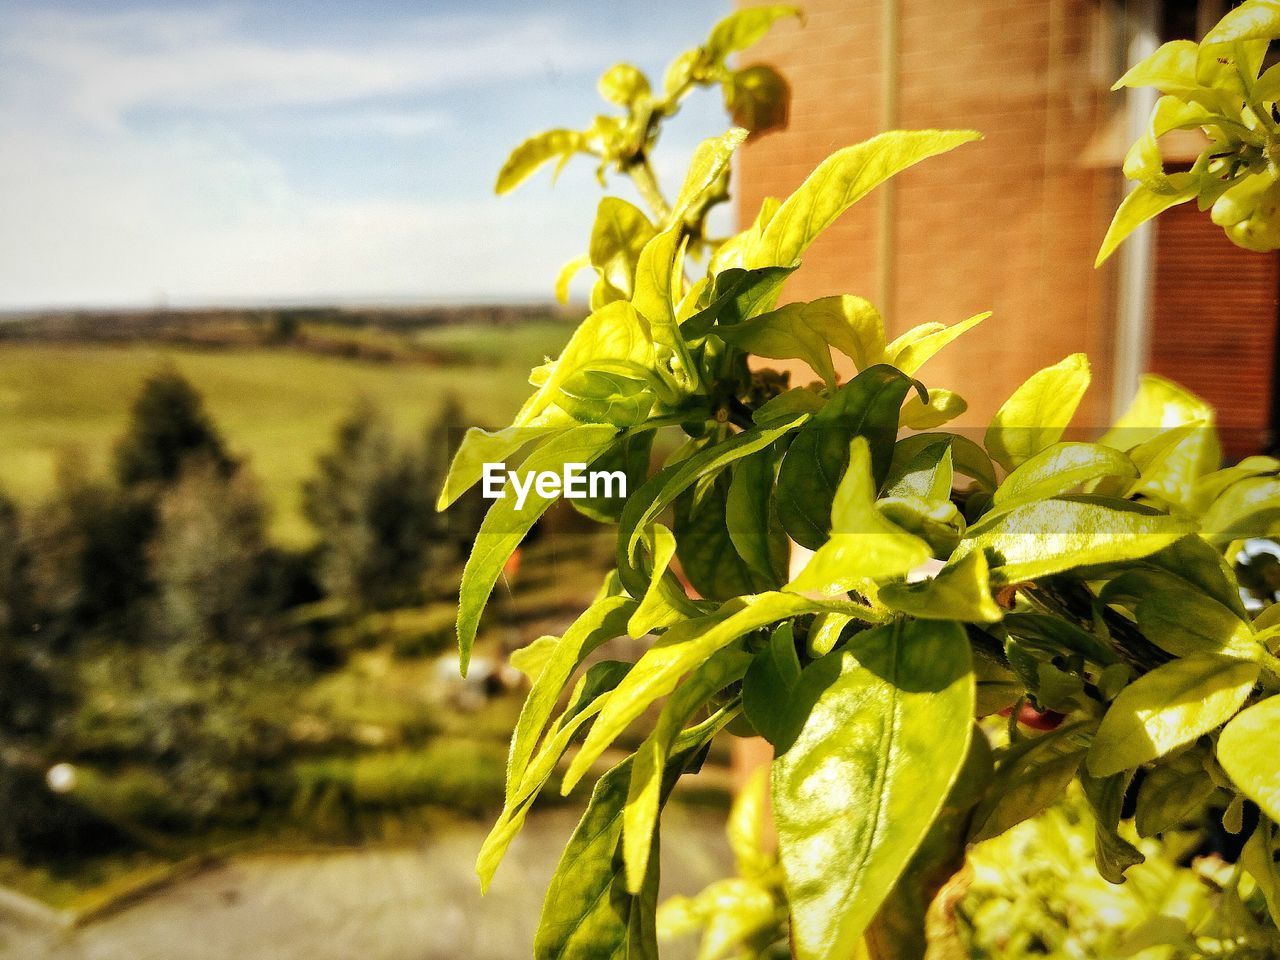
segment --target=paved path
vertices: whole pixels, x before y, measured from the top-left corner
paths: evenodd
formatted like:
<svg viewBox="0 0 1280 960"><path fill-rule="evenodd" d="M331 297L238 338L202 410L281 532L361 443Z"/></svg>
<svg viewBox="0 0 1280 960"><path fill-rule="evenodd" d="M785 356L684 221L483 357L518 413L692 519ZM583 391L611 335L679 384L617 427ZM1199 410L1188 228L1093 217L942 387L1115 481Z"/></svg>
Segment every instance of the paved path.
<svg viewBox="0 0 1280 960"><path fill-rule="evenodd" d="M485 831L482 825L466 825L437 836L419 847L287 856L254 856L188 878L126 909L75 931L56 931L33 924L0 921L0 960L511 960L530 957L533 932L545 887L578 814L568 809L536 813L512 847L487 897L480 898L472 865ZM730 869L721 813L676 806L665 815L662 854L664 894L693 891ZM691 955L685 949L664 949L664 959Z"/></svg>

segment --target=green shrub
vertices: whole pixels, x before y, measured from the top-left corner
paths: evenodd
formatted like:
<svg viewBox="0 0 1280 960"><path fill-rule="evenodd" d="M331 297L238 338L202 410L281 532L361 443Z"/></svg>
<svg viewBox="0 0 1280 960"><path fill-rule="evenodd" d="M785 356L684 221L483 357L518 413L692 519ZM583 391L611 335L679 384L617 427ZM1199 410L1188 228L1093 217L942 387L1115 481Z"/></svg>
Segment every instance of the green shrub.
<svg viewBox="0 0 1280 960"><path fill-rule="evenodd" d="M695 85L720 85L735 116L772 123L785 114L786 84L725 64L795 8L749 7L720 22L704 44L674 61L660 89L627 64L606 71L599 89L622 115L598 118L587 130L552 130L521 143L498 176L504 193L545 163L583 153L632 178L650 212L611 196L602 201L587 254L565 271L593 270L592 310L557 358L532 372L533 393L506 430L468 432L439 499L442 508L479 481L486 463L522 457L518 472L560 472L572 462L629 472L629 498L590 506L590 515L616 525L616 564L590 606L560 637L537 641L535 678L511 744L504 809L476 864L486 886L524 816L577 736L586 734L561 783L570 791L637 720L659 712L636 751L601 777L548 891L534 953L540 958L654 957L659 812L680 776L699 767L710 742L729 725L772 743L772 809L792 953L800 960L925 957L962 949L952 930L926 922L972 843L999 835L1047 808L1076 780L1095 820L1094 865L1114 885L1146 857L1123 820L1144 836L1163 834L1225 795L1224 829L1246 838L1240 860L1280 920L1274 827L1280 818L1275 732L1280 723L1280 615L1245 608L1232 564L1243 540L1280 534L1280 461L1260 457L1224 469L1210 407L1161 377L1146 377L1127 414L1093 441L1063 440L1091 379L1087 358L1073 354L1014 389L979 442L940 428L966 408L958 393L924 386L920 368L986 315L911 328L890 342L878 310L853 294L777 306L781 288L811 243L851 205L900 171L980 139L973 131L892 131L834 152L785 200L767 199L748 228L722 241L707 237L705 213L728 196L730 158L750 131L738 128L700 144L674 202L661 195L649 161L661 125ZM1261 42L1280 35L1275 2L1250 0L1224 20L1245 31L1199 52L1197 80L1225 101L1259 101L1246 116L1273 149L1278 84L1251 86ZM511 486L489 509L462 578L458 624L463 669L503 563L556 495L535 494L519 509ZM657 637L634 664L598 664L572 683L588 653L614 636ZM974 719L1006 709L1010 740L994 749ZM650 445L657 431L683 432L683 446L651 470ZM820 379L798 387L765 363L802 360ZM1274 224L1275 206L1261 203L1252 214Z"/></svg>

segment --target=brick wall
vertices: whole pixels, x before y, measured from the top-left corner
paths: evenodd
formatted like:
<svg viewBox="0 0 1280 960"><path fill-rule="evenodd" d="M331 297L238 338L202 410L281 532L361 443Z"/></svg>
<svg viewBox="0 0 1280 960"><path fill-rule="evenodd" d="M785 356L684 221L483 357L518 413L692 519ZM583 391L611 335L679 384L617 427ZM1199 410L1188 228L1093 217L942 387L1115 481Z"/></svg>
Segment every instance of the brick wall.
<svg viewBox="0 0 1280 960"><path fill-rule="evenodd" d="M1277 290L1280 283L1280 259L1275 255L1263 255L1237 247L1192 203L1168 210L1157 222L1155 274L1150 369L1180 382L1215 405L1224 448L1233 459L1267 449L1271 445L1272 383L1276 340Z"/></svg>
<svg viewBox="0 0 1280 960"><path fill-rule="evenodd" d="M1031 373L1073 351L1086 351L1094 361L1094 388L1080 419L1100 424L1110 408L1114 268L1094 272L1092 260L1118 197L1116 170L1091 168L1081 161L1081 152L1109 115L1106 89L1114 72L1103 9L1093 0L900 0L899 128L971 127L987 139L920 165L898 179L890 302L880 305L892 332L928 320L950 323L989 308L995 315L921 372L933 386L964 386L971 424L984 424L1014 386ZM748 58L774 64L791 79L793 98L790 127L745 146L738 167L740 220L749 223L764 196L786 196L827 153L880 131L882 70L881 0L808 0L806 26L783 22ZM812 247L784 298L803 299L850 291L878 300L877 193L863 200Z"/></svg>

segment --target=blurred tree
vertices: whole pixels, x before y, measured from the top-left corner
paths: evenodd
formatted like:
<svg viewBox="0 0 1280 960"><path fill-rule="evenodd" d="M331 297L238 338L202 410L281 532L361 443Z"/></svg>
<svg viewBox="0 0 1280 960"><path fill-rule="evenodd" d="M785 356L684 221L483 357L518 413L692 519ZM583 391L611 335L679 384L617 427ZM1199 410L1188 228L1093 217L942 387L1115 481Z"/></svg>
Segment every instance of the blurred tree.
<svg viewBox="0 0 1280 960"><path fill-rule="evenodd" d="M277 609L279 598L271 577L272 555L266 540L265 510L256 485L245 467L226 477L215 463L206 459L189 460L178 481L160 495L157 528L147 550L156 594L151 613L153 634L170 642L185 638L193 641L231 643L252 648L262 639L265 618Z"/></svg>
<svg viewBox="0 0 1280 960"><path fill-rule="evenodd" d="M0 492L0 853L25 857L40 853L64 851L83 841L91 820L67 801L49 791L44 775L63 743L61 720L67 716L70 702L69 663L51 648L50 635L41 629L30 589L31 556L17 504Z"/></svg>
<svg viewBox="0 0 1280 960"><path fill-rule="evenodd" d="M319 457L316 475L303 486L303 510L320 534L318 557L319 578L328 593L355 607L385 608L420 601L433 548L442 538L442 524L434 509L434 485L438 484L442 462L432 462L427 451L406 450L397 443L387 418L364 398L337 427L332 448Z"/></svg>
<svg viewBox="0 0 1280 960"><path fill-rule="evenodd" d="M222 437L206 411L201 396L184 376L171 367L158 373L147 380L134 404L129 423L115 450L115 475L122 487L129 487L150 482L171 483L177 481L185 459L199 457L214 465L224 476L233 472L237 464L227 451Z"/></svg>
<svg viewBox="0 0 1280 960"><path fill-rule="evenodd" d="M27 533L28 584L38 620L57 649L66 649L91 634L105 631L124 637L135 636L140 627L141 603L154 592L145 549L156 527L155 499L145 490L125 490L87 477L75 463L61 469L55 498L33 512Z"/></svg>

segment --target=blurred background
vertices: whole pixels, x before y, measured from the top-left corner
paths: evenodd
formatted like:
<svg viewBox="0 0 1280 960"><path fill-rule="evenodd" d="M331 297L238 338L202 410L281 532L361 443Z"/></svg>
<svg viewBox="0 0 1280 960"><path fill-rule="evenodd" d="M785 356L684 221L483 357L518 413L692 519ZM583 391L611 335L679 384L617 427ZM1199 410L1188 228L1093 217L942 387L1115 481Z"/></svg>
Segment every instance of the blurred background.
<svg viewBox="0 0 1280 960"><path fill-rule="evenodd" d="M511 146L533 130L585 124L600 108L594 79L621 58L654 75L730 9L729 0L402 2L0 2L0 899L0 958L498 958L527 956L545 884L585 797L539 808L483 900L471 864L501 795L506 743L524 688L506 653L565 625L593 593L612 548L567 511L549 514L495 595L468 681L458 680L452 633L458 571L481 513L473 499L440 518L434 496L462 425L503 426L525 395L527 369L556 353L583 312L584 288L562 307L550 295L559 266L584 250L600 189L589 163L570 163L553 192L544 174L511 197L494 198L492 180ZM746 145L736 172L739 205L717 227L752 218L763 197L785 195L831 150L891 127L974 126L986 141L910 172L857 208L815 246L789 298L858 291L881 305L893 329L996 311L930 382L967 385L973 423L985 422L1013 382L1077 349L1096 360L1089 415L1102 424L1147 368L1175 377L1217 404L1233 456L1273 447L1277 423L1275 340L1280 259L1239 251L1196 211L1176 207L1100 272L1091 262L1121 190L1120 160L1151 105L1145 93L1110 93L1113 78L1165 39L1197 36L1224 11L1213 0L811 0L806 25L784 23L749 59L773 63L792 83L790 127ZM989 912L1018 908L1019 925L1067 956L1068 927L1088 938L1093 890L1077 894L1070 924L1048 893L1007 905L1008 890L1066 884L1091 835L1069 808L1042 833L984 867ZM721 828L733 778L722 749L665 821L664 891L691 892L729 869ZM727 123L714 95L685 106L656 157L660 179L678 185L689 150ZM1031 871L1041 846L1054 877L1001 879L1001 861ZM1106 903L1146 917L1142 886Z"/></svg>

